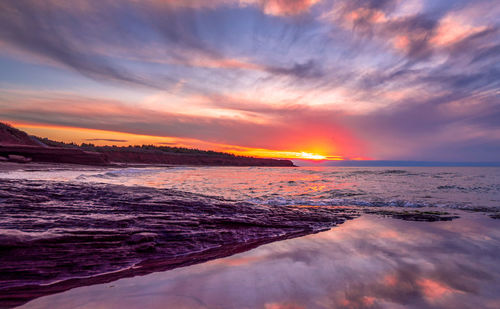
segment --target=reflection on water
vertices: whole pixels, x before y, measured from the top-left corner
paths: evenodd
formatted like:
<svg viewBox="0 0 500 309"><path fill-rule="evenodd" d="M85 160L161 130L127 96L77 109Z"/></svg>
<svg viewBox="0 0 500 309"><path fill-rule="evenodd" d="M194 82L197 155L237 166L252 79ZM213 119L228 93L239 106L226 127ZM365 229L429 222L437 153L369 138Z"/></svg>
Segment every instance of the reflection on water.
<svg viewBox="0 0 500 309"><path fill-rule="evenodd" d="M244 253L198 265L140 277L119 280L112 283L79 288L59 294L41 298L26 304L26 308L267 308L500 308L500 222L480 215L464 215L459 219L449 222L410 222L365 215L326 232L295 239L272 243Z"/></svg>

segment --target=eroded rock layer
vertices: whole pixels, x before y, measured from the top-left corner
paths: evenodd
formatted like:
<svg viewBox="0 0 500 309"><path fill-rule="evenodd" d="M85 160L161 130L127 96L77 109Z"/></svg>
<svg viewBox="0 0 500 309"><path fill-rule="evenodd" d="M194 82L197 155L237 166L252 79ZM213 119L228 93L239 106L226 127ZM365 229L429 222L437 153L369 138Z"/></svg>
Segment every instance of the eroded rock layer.
<svg viewBox="0 0 500 309"><path fill-rule="evenodd" d="M58 292L77 286L107 282L120 278L192 264L244 251L264 243L307 234L327 229L348 219L355 217L358 213L346 209L298 207L269 207L231 201L171 190L99 184L74 184L66 182L11 180L1 180L0 188L0 306L14 306L42 295Z"/></svg>

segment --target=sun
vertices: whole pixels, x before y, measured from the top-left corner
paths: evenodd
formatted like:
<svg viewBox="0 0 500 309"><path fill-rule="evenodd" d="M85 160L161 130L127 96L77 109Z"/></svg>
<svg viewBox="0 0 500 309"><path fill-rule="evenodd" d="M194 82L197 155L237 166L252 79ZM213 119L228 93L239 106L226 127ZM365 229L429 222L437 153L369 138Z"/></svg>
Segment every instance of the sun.
<svg viewBox="0 0 500 309"><path fill-rule="evenodd" d="M322 155L309 153L305 152L300 152L300 158L314 160L323 160L327 159L327 157Z"/></svg>

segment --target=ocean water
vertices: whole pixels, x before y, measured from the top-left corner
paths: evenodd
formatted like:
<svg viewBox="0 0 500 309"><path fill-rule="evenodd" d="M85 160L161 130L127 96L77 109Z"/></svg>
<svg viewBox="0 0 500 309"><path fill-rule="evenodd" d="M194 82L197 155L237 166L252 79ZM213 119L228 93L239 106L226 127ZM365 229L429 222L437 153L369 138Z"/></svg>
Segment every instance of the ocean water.
<svg viewBox="0 0 500 309"><path fill-rule="evenodd" d="M388 206L395 207L435 207L461 209L486 209L497 212L500 208L500 167L307 167L287 168L265 167L181 167L143 167L102 169L98 168L67 169L61 168L46 170L27 169L22 171L13 171L0 174L0 178L46 180L75 182L119 184L130 186L144 186L158 188L166 188L258 204L277 206L295 205L340 206L346 205L376 207Z"/></svg>

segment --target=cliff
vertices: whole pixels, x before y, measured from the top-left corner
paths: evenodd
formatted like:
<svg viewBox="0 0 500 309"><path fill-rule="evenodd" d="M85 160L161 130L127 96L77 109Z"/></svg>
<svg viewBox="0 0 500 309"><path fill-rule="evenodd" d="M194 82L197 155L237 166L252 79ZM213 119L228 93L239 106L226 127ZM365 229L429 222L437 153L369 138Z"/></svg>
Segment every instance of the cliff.
<svg viewBox="0 0 500 309"><path fill-rule="evenodd" d="M42 139L44 142L8 125L0 123L0 161L8 160L18 162L37 162L66 163L92 165L105 165L113 163L165 164L178 165L238 166L278 166L289 167L294 166L291 160L282 160L236 156L224 153L191 149L148 146L138 147L96 147L92 145L80 146Z"/></svg>
<svg viewBox="0 0 500 309"><path fill-rule="evenodd" d="M39 141L35 138L30 136L26 133L11 126L0 122L0 144L5 145L28 145L32 146L47 147L43 143Z"/></svg>
<svg viewBox="0 0 500 309"><path fill-rule="evenodd" d="M182 165L198 165L221 166L294 166L292 161L286 160L269 159L248 157L228 156L218 155L188 154L172 153L148 151L141 152L127 151L116 152L110 151L108 152L102 152L110 162L131 163L163 164Z"/></svg>
<svg viewBox="0 0 500 309"><path fill-rule="evenodd" d="M109 164L109 161L105 155L100 153L84 151L79 149L52 147L43 147L24 145L0 145L0 156L7 157L14 155L26 158L30 161L37 162L64 163L90 165L104 165Z"/></svg>

